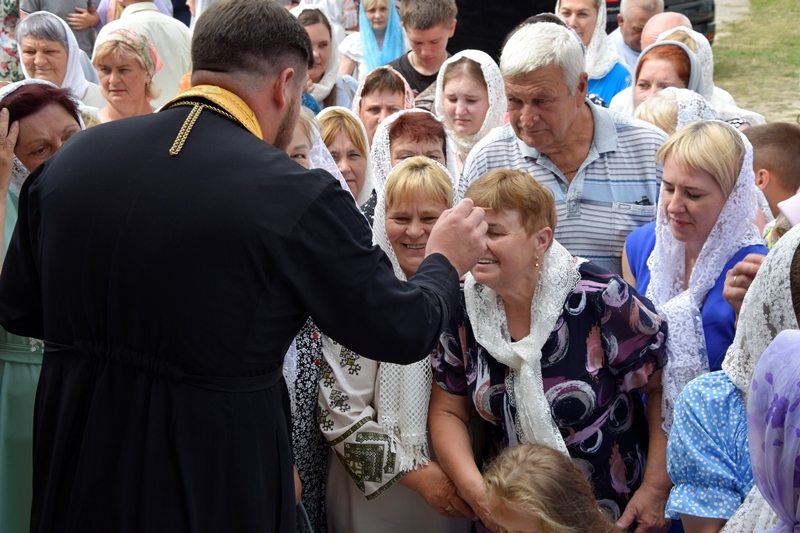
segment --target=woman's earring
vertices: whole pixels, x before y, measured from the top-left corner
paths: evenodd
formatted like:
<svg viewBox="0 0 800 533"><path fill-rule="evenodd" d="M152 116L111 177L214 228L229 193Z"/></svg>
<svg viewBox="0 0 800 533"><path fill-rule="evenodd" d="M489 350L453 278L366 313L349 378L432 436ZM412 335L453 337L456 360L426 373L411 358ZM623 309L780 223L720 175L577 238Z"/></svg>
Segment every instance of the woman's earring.
<svg viewBox="0 0 800 533"><path fill-rule="evenodd" d="M538 255L535 260L535 266L537 269L540 265L539 264L539 260Z"/></svg>

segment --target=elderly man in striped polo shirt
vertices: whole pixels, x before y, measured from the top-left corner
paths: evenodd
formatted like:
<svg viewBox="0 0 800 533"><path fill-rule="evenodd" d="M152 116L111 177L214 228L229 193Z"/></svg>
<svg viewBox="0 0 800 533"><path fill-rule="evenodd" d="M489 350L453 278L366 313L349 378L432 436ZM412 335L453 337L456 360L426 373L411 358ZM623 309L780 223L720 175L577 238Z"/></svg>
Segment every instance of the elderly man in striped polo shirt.
<svg viewBox="0 0 800 533"><path fill-rule="evenodd" d="M666 139L665 134L647 123L611 112L586 100L588 79L581 44L572 31L557 24L539 23L524 26L511 36L502 53L500 67L504 77L510 120L510 124L495 129L474 147L466 162L459 186L459 194L462 198L469 184L488 171L497 168L521 169L528 172L553 192L556 201L558 220L555 238L573 254L586 258L617 274L621 274L621 256L625 239L632 230L655 219L662 170L655 160L655 153Z"/></svg>

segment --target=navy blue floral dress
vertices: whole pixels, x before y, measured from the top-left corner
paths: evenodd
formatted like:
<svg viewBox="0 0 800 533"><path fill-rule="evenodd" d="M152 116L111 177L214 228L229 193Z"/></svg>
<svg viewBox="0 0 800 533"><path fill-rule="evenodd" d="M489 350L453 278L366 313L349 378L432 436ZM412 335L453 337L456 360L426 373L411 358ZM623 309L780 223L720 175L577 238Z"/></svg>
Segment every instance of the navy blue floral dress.
<svg viewBox="0 0 800 533"><path fill-rule="evenodd" d="M545 392L553 417L565 440L569 454L591 479L598 502L616 519L642 481L649 438L643 399L639 391L666 362L665 341L667 326L655 311L653 305L617 276L589 262L583 262L579 268L581 279L566 300L563 311L542 351L542 372ZM468 396L480 416L488 422L484 460L503 448L519 444L513 393L509 394L511 369L493 358L475 339L467 316L462 293L462 303L442 336L439 348L433 355L434 378L440 387L451 394Z"/></svg>

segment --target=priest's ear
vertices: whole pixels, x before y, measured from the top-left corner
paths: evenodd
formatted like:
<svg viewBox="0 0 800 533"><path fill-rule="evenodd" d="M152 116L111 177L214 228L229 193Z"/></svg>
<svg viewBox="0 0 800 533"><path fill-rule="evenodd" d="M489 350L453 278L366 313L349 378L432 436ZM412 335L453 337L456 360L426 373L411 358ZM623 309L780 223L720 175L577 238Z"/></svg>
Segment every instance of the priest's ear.
<svg viewBox="0 0 800 533"><path fill-rule="evenodd" d="M291 67L287 67L280 71L273 86L273 98L275 106L279 109L283 109L288 104L294 101L298 101L305 89L305 79L300 79L295 69Z"/></svg>

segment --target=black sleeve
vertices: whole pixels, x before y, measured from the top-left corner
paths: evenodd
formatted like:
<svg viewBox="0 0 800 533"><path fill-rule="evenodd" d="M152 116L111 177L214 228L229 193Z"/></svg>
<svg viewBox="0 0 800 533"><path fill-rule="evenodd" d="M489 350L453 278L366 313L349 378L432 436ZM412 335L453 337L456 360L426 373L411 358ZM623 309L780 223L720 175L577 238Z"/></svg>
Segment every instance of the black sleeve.
<svg viewBox="0 0 800 533"><path fill-rule="evenodd" d="M35 174L28 178L21 191L19 203L19 214L0 276L0 324L8 331L14 334L42 339L44 335L43 328L43 314L39 273L33 247L33 238L37 233L38 217L35 202L31 202L29 195L32 187L35 187Z"/></svg>
<svg viewBox="0 0 800 533"><path fill-rule="evenodd" d="M394 363L407 364L420 360L430 354L458 301L458 273L443 255L434 254L425 259L416 273L406 283L397 279L388 258L379 247L371 245L372 233L362 214L358 210L351 196L335 183L325 189L304 214L290 235L282 268L304 307L323 332L355 352L372 359Z"/></svg>

